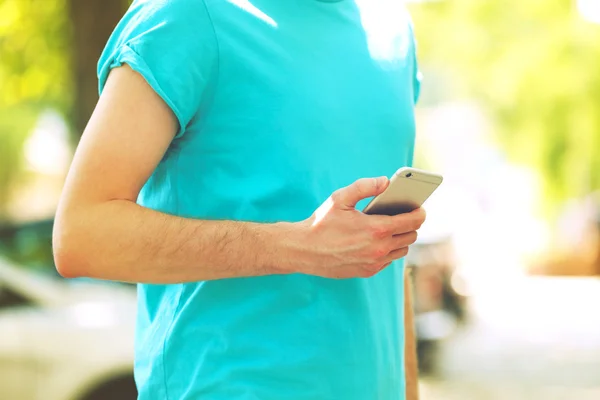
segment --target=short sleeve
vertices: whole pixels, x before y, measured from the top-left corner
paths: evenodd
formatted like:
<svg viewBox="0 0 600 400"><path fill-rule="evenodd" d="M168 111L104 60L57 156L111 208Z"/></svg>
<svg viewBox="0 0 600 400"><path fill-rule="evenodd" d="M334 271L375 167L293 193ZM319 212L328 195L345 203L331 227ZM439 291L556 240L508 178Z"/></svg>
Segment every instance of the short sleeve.
<svg viewBox="0 0 600 400"><path fill-rule="evenodd" d="M202 0L135 0L114 30L98 62L99 91L101 94L111 69L126 64L143 76L148 83L172 110L179 123L177 136L181 136L199 110L216 73L218 56L216 39L210 16Z"/></svg>

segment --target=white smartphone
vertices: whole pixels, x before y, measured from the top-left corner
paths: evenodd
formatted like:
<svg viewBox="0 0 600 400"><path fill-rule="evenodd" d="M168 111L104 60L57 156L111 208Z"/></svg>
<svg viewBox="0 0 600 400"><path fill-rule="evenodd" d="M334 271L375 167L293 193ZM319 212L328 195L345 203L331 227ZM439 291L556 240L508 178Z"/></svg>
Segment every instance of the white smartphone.
<svg viewBox="0 0 600 400"><path fill-rule="evenodd" d="M372 199L369 203L362 211L367 214L394 215L410 212L422 206L423 204L437 188L442 183L443 177L438 174L408 167L401 167L390 180L389 186L384 192Z"/></svg>

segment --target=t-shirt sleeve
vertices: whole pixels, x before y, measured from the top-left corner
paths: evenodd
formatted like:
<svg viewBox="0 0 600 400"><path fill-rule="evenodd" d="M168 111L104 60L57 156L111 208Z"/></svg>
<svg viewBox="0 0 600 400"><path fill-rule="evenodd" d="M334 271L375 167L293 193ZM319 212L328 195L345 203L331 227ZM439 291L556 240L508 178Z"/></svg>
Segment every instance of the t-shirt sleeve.
<svg viewBox="0 0 600 400"><path fill-rule="evenodd" d="M102 92L111 69L126 64L143 76L148 83L172 110L178 121L179 125L177 136L181 136L199 110L202 102L216 73L217 63L217 46L213 26L203 0L135 0L114 30L98 62L99 93Z"/></svg>

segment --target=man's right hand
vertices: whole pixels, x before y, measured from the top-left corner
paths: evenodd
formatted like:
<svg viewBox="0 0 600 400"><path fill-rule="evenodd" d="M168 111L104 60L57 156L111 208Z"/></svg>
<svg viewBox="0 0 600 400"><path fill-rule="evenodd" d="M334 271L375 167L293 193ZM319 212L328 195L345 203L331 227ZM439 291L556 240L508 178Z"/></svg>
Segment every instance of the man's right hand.
<svg viewBox="0 0 600 400"><path fill-rule="evenodd" d="M409 213L394 216L372 215L365 214L355 208L360 200L379 195L388 187L390 181L385 177L360 179L350 185L334 192L313 214L309 219L296 224L302 239L297 241L304 256L298 260L300 265L296 265L297 272L331 278L371 277L389 265L394 260L404 257L408 252L408 247L417 240L417 231L426 219L425 211L421 208Z"/></svg>

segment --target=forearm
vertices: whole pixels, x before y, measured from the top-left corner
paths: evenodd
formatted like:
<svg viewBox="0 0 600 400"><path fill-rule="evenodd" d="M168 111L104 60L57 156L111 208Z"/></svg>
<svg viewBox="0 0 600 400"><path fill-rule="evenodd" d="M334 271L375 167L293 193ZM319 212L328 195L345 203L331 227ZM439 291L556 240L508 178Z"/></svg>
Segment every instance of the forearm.
<svg viewBox="0 0 600 400"><path fill-rule="evenodd" d="M406 400L416 400L419 398L418 389L418 364L416 348L416 338L414 324L414 315L412 301L412 291L411 276L408 268L405 273L405 282L404 286L405 294L405 305L404 309L405 319L405 347L404 351L405 355L406 387Z"/></svg>
<svg viewBox="0 0 600 400"><path fill-rule="evenodd" d="M259 224L246 222L198 220L177 217L145 208L126 200L115 200L67 211L66 215L58 214L56 223L54 249L59 271L67 276L84 276L102 279L146 283L172 283L249 276L255 276L280 273L278 259L284 259L286 234L291 224Z"/></svg>

